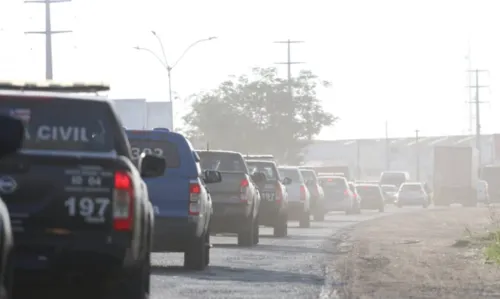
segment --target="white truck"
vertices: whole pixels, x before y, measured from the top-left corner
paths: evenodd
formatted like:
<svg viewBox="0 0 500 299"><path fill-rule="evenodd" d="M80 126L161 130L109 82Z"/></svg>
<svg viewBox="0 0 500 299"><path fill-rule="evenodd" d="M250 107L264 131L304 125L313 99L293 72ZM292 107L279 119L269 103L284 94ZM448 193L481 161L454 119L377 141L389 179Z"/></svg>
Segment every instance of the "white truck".
<svg viewBox="0 0 500 299"><path fill-rule="evenodd" d="M173 115L172 106L171 102L167 101L166 102L162 101L152 101L146 103L147 111L147 124L146 129L162 128L166 128L172 131L174 130L173 125Z"/></svg>
<svg viewBox="0 0 500 299"><path fill-rule="evenodd" d="M465 206L477 206L477 189L479 177L479 162L477 149L471 147L449 146L440 146L434 148L434 167L433 184L434 194L433 199L435 205L447 206L453 203L459 203Z"/></svg>
<svg viewBox="0 0 500 299"><path fill-rule="evenodd" d="M147 104L145 99L117 99L112 101L118 115L121 120L123 126L127 129L138 130L142 130L147 128Z"/></svg>

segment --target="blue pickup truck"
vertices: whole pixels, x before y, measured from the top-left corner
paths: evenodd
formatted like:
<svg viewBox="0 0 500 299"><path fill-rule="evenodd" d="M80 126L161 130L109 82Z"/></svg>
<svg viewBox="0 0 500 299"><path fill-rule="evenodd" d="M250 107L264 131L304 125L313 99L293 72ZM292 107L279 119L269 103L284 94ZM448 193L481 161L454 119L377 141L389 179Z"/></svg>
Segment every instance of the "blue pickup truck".
<svg viewBox="0 0 500 299"><path fill-rule="evenodd" d="M131 146L132 156L138 159L143 153L164 157L166 161L166 170L163 176L145 179L149 194L155 213L155 221L153 239L153 252L184 252L184 267L193 270L202 270L209 264L210 254L210 237L209 226L213 209L211 199L206 184L221 182L221 175L218 171L210 170L202 171L199 164L200 158L188 140L183 135L161 128L151 130L127 130L126 132Z"/></svg>

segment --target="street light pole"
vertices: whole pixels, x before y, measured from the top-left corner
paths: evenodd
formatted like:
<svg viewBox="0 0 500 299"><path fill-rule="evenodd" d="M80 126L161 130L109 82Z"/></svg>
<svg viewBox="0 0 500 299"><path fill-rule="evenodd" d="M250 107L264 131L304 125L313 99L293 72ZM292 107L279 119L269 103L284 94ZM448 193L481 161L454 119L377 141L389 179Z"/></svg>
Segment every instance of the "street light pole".
<svg viewBox="0 0 500 299"><path fill-rule="evenodd" d="M169 100L171 104L172 114L172 129L174 129L173 124L174 126L173 100L172 91L171 72L175 67L184 57L189 51L192 48L198 44L203 42L212 40L218 37L210 37L203 39L198 40L190 44L183 52L175 62L171 66L168 62L164 48L163 42L162 41L155 31L150 31L157 39L161 49L162 53L162 57L158 56L155 52L150 49L137 46L133 48L140 51L145 51L151 53L161 64L166 71L167 71L168 81Z"/></svg>

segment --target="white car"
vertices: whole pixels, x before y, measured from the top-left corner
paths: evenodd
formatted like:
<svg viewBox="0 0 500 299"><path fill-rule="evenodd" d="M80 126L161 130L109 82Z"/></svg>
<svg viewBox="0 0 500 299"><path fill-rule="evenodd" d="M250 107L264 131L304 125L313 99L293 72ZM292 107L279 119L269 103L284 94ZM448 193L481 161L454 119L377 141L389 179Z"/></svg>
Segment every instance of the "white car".
<svg viewBox="0 0 500 299"><path fill-rule="evenodd" d="M422 183L418 182L408 182L401 185L397 194L397 201L396 203L399 208L405 205L410 206L414 206L419 205L425 208L429 207L430 201L430 197L426 192Z"/></svg>

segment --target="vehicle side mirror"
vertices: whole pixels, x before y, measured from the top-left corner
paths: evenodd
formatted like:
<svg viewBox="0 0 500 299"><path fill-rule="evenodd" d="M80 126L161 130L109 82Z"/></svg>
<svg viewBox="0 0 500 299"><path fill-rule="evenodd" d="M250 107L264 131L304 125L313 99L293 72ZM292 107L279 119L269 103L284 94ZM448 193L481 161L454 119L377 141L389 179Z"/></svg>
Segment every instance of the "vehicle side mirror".
<svg viewBox="0 0 500 299"><path fill-rule="evenodd" d="M267 178L265 174L261 172L256 172L252 175L252 179L255 183L259 184L263 183L267 181Z"/></svg>
<svg viewBox="0 0 500 299"><path fill-rule="evenodd" d="M282 182L284 185L290 185L292 183L292 179L288 177L285 177Z"/></svg>
<svg viewBox="0 0 500 299"><path fill-rule="evenodd" d="M10 154L14 153L21 148L24 138L25 133L25 129L22 121L12 117L4 115L0 115L0 158Z"/></svg>
<svg viewBox="0 0 500 299"><path fill-rule="evenodd" d="M142 153L139 159L138 166L140 172L142 177L158 177L163 175L167 166L165 158L152 155L148 155L144 153Z"/></svg>
<svg viewBox="0 0 500 299"><path fill-rule="evenodd" d="M204 177L203 178L204 182L208 184L213 183L217 183L222 181L222 177L220 172L215 170L204 170L203 173Z"/></svg>

